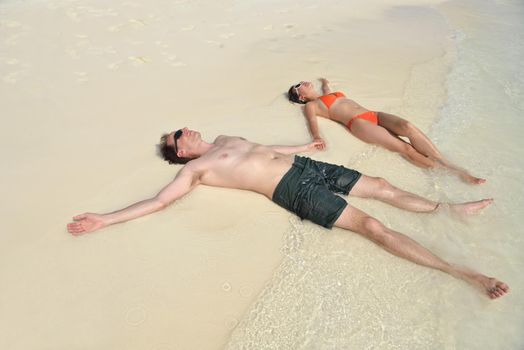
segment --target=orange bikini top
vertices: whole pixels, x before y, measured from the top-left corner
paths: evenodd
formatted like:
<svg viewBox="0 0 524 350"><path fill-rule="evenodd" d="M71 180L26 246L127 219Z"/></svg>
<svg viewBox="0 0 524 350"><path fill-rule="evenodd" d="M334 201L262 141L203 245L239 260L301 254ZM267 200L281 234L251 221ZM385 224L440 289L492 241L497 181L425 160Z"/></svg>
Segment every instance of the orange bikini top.
<svg viewBox="0 0 524 350"><path fill-rule="evenodd" d="M334 92L319 97L319 98L325 105L328 109L329 111L329 109L336 99L340 98L341 97L346 97L344 93L340 92Z"/></svg>

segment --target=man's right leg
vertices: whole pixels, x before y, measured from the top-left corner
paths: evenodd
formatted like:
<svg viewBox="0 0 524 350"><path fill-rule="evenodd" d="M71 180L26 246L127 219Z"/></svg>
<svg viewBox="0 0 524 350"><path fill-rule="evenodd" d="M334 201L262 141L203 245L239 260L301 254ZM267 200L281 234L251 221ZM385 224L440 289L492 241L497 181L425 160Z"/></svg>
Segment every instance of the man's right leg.
<svg viewBox="0 0 524 350"><path fill-rule="evenodd" d="M429 200L412 193L400 189L392 185L383 178L373 177L362 175L361 177L351 190L348 195L363 198L371 198L379 200L399 208L415 212L432 212L442 206L446 206L452 211L459 214L473 214L492 203L493 199L485 199L478 201L456 204L441 203Z"/></svg>
<svg viewBox="0 0 524 350"><path fill-rule="evenodd" d="M446 262L410 238L402 234L385 227L382 223L358 209L348 205L337 220L335 226L358 233L369 239L389 252L399 257L403 258L420 265L436 269L445 272L479 287L492 299L500 297L508 292L509 288L505 283L459 266L455 266Z"/></svg>

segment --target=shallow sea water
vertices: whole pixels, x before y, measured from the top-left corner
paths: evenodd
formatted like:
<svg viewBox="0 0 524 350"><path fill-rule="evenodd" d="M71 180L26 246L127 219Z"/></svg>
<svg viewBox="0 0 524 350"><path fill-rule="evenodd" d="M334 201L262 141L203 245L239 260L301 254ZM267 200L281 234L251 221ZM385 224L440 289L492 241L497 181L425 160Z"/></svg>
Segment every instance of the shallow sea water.
<svg viewBox="0 0 524 350"><path fill-rule="evenodd" d="M451 30L449 51L441 60L450 63L444 87L446 94L436 115L428 126L428 135L449 159L489 181L483 186L471 187L442 172L425 173L422 179L418 171L407 168L404 176L395 178L396 184L426 196L442 200L463 201L494 197L495 203L478 216L462 220L440 213L434 216L423 216L407 213L378 204L353 201L389 226L406 233L448 261L468 266L507 282L511 288L510 294L500 300L491 301L473 288L444 274L410 264L386 253L360 237L337 230L330 232L290 217L290 230L285 234L284 260L247 314L233 332L226 349L523 349L524 300L522 271L524 262L521 215L524 207L524 190L520 182L524 174L523 140L524 124L521 119L524 111L524 44L521 39L524 32L524 3L517 1L453 1L437 8L448 20ZM406 111L416 112L428 98L423 91L409 88L423 86L425 77L435 73L435 65L427 61L415 68L405 96ZM385 152L375 149L353 157L349 164L373 172L394 158ZM386 169L384 173L394 175L395 171Z"/></svg>

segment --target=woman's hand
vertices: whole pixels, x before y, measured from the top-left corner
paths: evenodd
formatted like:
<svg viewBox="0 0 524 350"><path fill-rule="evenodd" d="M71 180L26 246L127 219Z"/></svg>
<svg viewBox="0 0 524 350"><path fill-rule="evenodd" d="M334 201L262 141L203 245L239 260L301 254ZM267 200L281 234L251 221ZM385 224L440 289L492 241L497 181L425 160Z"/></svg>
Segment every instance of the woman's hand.
<svg viewBox="0 0 524 350"><path fill-rule="evenodd" d="M80 235L98 230L107 226L103 216L98 214L88 213L83 214L73 217L74 221L68 224L67 227L68 231L75 236Z"/></svg>
<svg viewBox="0 0 524 350"><path fill-rule="evenodd" d="M320 83L321 81L321 86L323 94L327 94L331 93L331 90L329 86L329 81L325 78L319 78Z"/></svg>

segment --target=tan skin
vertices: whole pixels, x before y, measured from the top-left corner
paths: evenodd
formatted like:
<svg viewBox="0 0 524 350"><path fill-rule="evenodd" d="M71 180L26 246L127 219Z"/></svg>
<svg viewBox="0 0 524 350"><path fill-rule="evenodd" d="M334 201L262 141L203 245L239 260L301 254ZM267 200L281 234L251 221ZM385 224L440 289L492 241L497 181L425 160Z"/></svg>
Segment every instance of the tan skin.
<svg viewBox="0 0 524 350"><path fill-rule="evenodd" d="M173 181L168 184L156 195L151 198L140 201L120 210L104 214L86 213L75 216L67 226L68 231L75 236L99 230L107 226L137 218L163 209L188 193L199 185L204 185L246 190L259 193L271 199L276 186L291 167L294 159L293 154L304 152L313 151L321 145L320 140L297 146L267 146L253 143L239 137L219 136L211 144L202 140L200 133L184 128L181 137L177 140L178 156L194 158L179 171ZM391 253L400 257L421 265L440 270L468 282L481 289L491 298L497 298L507 293L510 289L506 284L496 279L446 262L406 236L386 227L376 219L349 204L335 223L335 226L361 234ZM405 210L423 213L432 213L444 207L451 212L463 215L473 214L492 203L492 199L456 204L438 203L399 189L382 179L363 175L348 194L351 196L376 199ZM170 133L167 144L173 147L174 141L174 133Z"/></svg>
<svg viewBox="0 0 524 350"><path fill-rule="evenodd" d="M316 117L318 116L335 121L345 126L353 119L350 132L364 142L381 146L391 151L398 153L416 166L423 168L445 168L456 174L465 181L472 184L482 184L485 180L471 175L465 170L452 164L445 159L425 134L408 121L395 115L382 112L378 112L378 126L364 119L354 119L354 117L370 111L353 100L342 97L336 99L329 109L325 105L319 98L321 96L315 89L311 82L302 81L296 91L302 101L307 101L304 108L304 113L313 139L321 142L320 148L325 148L325 143L320 134ZM321 87L323 95L332 93L328 80L320 77ZM409 142L404 141L400 136L408 138Z"/></svg>

